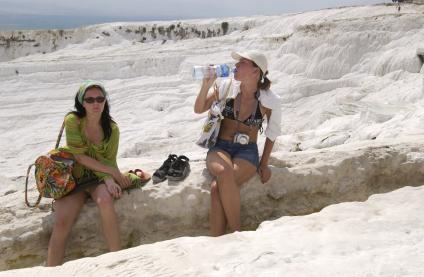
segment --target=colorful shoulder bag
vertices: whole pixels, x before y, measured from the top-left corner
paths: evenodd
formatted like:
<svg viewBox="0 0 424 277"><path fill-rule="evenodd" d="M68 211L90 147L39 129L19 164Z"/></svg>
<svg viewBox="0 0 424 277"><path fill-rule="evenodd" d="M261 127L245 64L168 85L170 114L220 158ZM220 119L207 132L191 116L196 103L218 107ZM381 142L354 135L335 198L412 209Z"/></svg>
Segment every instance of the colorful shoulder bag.
<svg viewBox="0 0 424 277"><path fill-rule="evenodd" d="M65 125L65 121L64 121L60 130L54 150L52 150L46 155L39 156L34 163L29 166L27 172L25 188L25 202L28 207L37 207L43 197L57 199L61 198L68 194L76 187L76 183L72 175L72 171L74 166L75 161L72 154L58 149ZM32 166L35 166L35 174L36 186L39 193L39 197L34 205L31 205L28 200L27 193L29 176Z"/></svg>

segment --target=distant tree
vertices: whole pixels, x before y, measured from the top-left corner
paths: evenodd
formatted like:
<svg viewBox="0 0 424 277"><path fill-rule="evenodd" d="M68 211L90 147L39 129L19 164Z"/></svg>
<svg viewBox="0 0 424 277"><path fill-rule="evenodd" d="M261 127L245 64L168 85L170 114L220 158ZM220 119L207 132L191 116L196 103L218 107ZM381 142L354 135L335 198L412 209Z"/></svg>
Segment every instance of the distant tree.
<svg viewBox="0 0 424 277"><path fill-rule="evenodd" d="M224 36L226 33L227 33L229 24L227 23L229 22L222 22L221 27L223 31Z"/></svg>

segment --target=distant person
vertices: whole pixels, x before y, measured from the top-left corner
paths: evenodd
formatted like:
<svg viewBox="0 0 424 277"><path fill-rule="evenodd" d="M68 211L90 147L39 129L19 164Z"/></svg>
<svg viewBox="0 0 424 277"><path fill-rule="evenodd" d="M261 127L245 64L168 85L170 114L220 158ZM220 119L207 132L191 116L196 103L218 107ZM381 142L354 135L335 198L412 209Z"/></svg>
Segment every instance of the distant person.
<svg viewBox="0 0 424 277"><path fill-rule="evenodd" d="M270 90L271 81L267 78L268 72L268 65L266 57L258 51L248 51L243 53L232 52L232 57L237 61L234 79L240 83L239 87L235 86L233 96L226 99L226 105L222 114L224 118L221 124L217 142L214 147L209 150L206 162L207 168L214 178L211 185L210 231L212 236L219 236L225 234L228 225L230 232L239 231L241 227L240 218L240 187L258 173L263 184L271 178L271 172L268 165L270 156L275 140L281 133L281 107L279 97ZM209 78L204 78L200 91L195 102L194 112L199 113L206 112L211 106L214 100L224 93L222 88L226 86L232 80L225 80L223 85L208 94L209 90L215 82L216 76ZM259 157L257 142L258 134L262 130L262 126L265 116L267 119L266 140L261 159Z"/></svg>
<svg viewBox="0 0 424 277"><path fill-rule="evenodd" d="M75 97L75 111L68 114L65 119L66 141L66 146L60 149L72 153L76 161L73 172L77 185L76 189L66 196L54 202L54 223L48 249L47 266L55 266L62 263L65 251L66 243L72 227L87 197L92 197L99 209L104 235L109 251L116 251L121 249L120 235L117 216L114 206L114 199L119 198L123 189L144 181L150 178L149 174L142 172L138 174L121 174L116 162L119 142L119 126L114 122L109 113L109 107L106 90L101 83L94 81L86 81L81 86ZM78 188L87 183L95 184L82 189Z"/></svg>

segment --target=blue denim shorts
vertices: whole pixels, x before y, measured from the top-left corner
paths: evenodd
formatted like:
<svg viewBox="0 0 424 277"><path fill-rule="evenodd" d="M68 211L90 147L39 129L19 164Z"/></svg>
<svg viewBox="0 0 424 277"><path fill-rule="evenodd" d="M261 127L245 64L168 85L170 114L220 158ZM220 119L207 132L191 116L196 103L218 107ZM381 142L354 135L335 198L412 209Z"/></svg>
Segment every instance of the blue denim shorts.
<svg viewBox="0 0 424 277"><path fill-rule="evenodd" d="M257 169L259 166L259 158L258 147L256 142L251 142L246 145L242 145L238 143L234 143L226 140L218 139L215 145L208 152L208 154L213 151L222 150L228 153L231 157L231 159L241 159L251 162Z"/></svg>

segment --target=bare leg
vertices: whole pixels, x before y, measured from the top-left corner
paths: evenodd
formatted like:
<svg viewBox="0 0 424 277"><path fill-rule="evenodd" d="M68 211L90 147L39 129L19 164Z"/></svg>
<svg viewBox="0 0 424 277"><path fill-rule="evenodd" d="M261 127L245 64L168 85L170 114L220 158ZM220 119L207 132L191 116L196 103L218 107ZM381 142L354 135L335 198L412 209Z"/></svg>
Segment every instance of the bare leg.
<svg viewBox="0 0 424 277"><path fill-rule="evenodd" d="M224 209L223 207L220 199L219 188L216 180L214 179L211 184L211 203L209 219L210 223L210 230L211 236L220 236L224 234L225 234L227 221L226 223L226 221Z"/></svg>
<svg viewBox="0 0 424 277"><path fill-rule="evenodd" d="M61 264L63 260L65 251L66 243L72 227L81 209L85 202L86 196L84 192L78 192L59 199L54 202L54 207L55 211L54 216L54 222L53 229L49 243L47 258L47 266L56 266Z"/></svg>
<svg viewBox="0 0 424 277"><path fill-rule="evenodd" d="M215 177L218 185L218 189L220 198L225 214L229 228L231 232L238 231L240 230L240 196L239 189L235 181L234 174L233 165L231 160L229 156L226 152L220 150L218 151L212 152L208 155L207 160L207 165L208 169Z"/></svg>
<svg viewBox="0 0 424 277"><path fill-rule="evenodd" d="M91 193L93 199L97 205L99 209L102 221L103 232L106 240L109 251L116 251L121 249L120 236L118 220L114 205L114 199L107 189L105 184L101 184L94 189Z"/></svg>
<svg viewBox="0 0 424 277"><path fill-rule="evenodd" d="M233 167L235 179L238 186L240 187L245 183L251 179L256 173L257 169L253 164L248 161L241 159L234 159L233 162Z"/></svg>
<svg viewBox="0 0 424 277"><path fill-rule="evenodd" d="M225 234L227 221L225 213L224 208L221 201L219 189L216 179L214 179L211 184L211 198L210 221L210 232L212 236L219 236ZM235 181L240 190L240 186L252 178L255 174L257 169L254 165L247 161L242 159L235 159L232 163ZM216 155L224 157L223 161L225 166L230 165L230 155L223 151ZM219 165L213 164L216 158L212 156L208 157L207 162L208 168L213 167L220 167ZM240 193L239 189L238 191L238 196Z"/></svg>

